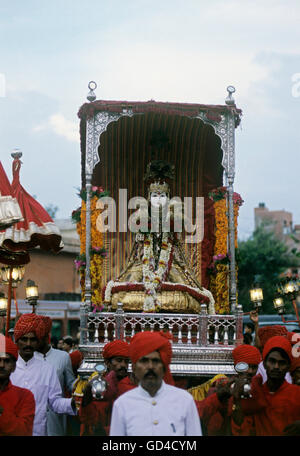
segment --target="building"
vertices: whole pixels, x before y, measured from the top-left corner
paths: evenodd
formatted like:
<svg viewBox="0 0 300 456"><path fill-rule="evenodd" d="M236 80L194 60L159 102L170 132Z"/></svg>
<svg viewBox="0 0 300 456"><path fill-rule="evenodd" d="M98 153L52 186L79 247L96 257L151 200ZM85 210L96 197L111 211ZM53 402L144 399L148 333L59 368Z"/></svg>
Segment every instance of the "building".
<svg viewBox="0 0 300 456"><path fill-rule="evenodd" d="M79 277L76 270L74 261L80 250L80 242L79 237L76 231L76 226L68 219L55 220L55 223L59 229L62 236L64 247L58 254L44 251L39 248L33 249L30 253L30 261L25 267L25 274L22 282L18 285L17 292L17 299L25 299L25 289L28 278L32 280L38 285L40 299L47 300L64 300L73 301L80 300L80 288Z"/></svg>
<svg viewBox="0 0 300 456"><path fill-rule="evenodd" d="M26 294L25 290L28 279L33 280L38 287L39 293L39 303L36 309L36 313L49 316L53 321L52 335L59 337L69 334L75 337L79 328L81 292L79 276L76 270L74 261L80 250L80 240L76 230L76 225L69 219L59 219L54 221L58 227L62 236L64 247L58 254L44 251L37 247L30 252L30 261L25 267L25 273L22 281L13 292L11 308L11 317L13 318L16 313L16 306L14 297L16 297L17 306L20 313L27 313L33 310L25 301ZM1 290L7 295L7 287L2 285Z"/></svg>
<svg viewBox="0 0 300 456"><path fill-rule="evenodd" d="M255 229L263 223L266 229L274 232L276 237L286 244L290 249L296 248L300 252L300 225L293 225L293 217L292 213L284 210L278 210L270 211L266 206L264 202L260 202L258 207L254 208L255 225ZM297 273L297 268L291 268L289 272ZM300 266L298 269L298 273L300 273ZM298 244L297 239L299 242Z"/></svg>

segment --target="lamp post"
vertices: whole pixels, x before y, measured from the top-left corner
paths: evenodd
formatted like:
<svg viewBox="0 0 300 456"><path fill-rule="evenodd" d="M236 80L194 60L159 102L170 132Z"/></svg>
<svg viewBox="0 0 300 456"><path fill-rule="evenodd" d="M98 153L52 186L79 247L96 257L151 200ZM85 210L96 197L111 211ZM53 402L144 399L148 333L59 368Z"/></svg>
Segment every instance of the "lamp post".
<svg viewBox="0 0 300 456"><path fill-rule="evenodd" d="M250 299L253 304L254 309L258 310L262 307L263 295L263 291L261 287L260 287L258 283L256 283L250 290Z"/></svg>
<svg viewBox="0 0 300 456"><path fill-rule="evenodd" d="M279 284L278 289L278 293L274 299L273 302L274 307L277 311L280 316L281 314L282 321L285 323L293 322L297 322L300 327L300 321L298 309L296 299L299 293L300 289L299 285L299 281L297 278L293 278L287 277ZM283 315L286 311L284 304L284 298L292 302L296 317L296 320L285 320L284 315Z"/></svg>
<svg viewBox="0 0 300 456"><path fill-rule="evenodd" d="M276 295L273 301L273 304L275 309L278 313L280 315L284 314L286 312L284 304L284 301L280 294Z"/></svg>
<svg viewBox="0 0 300 456"><path fill-rule="evenodd" d="M4 317L6 316L8 301L3 292L0 292L0 317Z"/></svg>
<svg viewBox="0 0 300 456"><path fill-rule="evenodd" d="M25 266L7 266L0 269L0 277L2 283L8 286L8 290L7 299L8 300L6 316L6 331L5 335L8 337L9 328L10 324L11 304L12 289L14 288L14 297L16 303L16 288L18 283L22 281L25 271Z"/></svg>
<svg viewBox="0 0 300 456"><path fill-rule="evenodd" d="M38 292L38 287L35 283L35 282L29 279L28 281L27 279L26 292L26 300L27 304L31 305L33 309L32 312L32 313L36 313L36 307L38 303L38 297L39 299Z"/></svg>

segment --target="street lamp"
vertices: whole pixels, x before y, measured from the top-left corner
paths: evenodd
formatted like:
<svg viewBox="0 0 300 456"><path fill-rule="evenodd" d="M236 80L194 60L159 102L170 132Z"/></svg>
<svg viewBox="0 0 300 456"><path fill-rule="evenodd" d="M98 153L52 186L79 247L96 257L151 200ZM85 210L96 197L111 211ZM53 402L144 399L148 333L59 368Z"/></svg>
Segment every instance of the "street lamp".
<svg viewBox="0 0 300 456"><path fill-rule="evenodd" d="M297 278L293 278L287 277L278 285L278 293L273 302L274 306L278 313L281 317L284 323L293 322L297 322L300 327L300 322L298 309L296 300L299 293L299 281ZM292 302L293 307L296 315L296 320L285 320L283 315L286 311L284 305L284 297Z"/></svg>
<svg viewBox="0 0 300 456"><path fill-rule="evenodd" d="M250 290L250 299L253 304L254 309L258 309L262 307L263 296L263 292L262 288L259 287L259 284L255 284Z"/></svg>
<svg viewBox="0 0 300 456"><path fill-rule="evenodd" d="M33 307L32 313L35 313L35 310L39 296L38 295L38 287L35 283L35 282L29 279L28 281L27 279L26 292L26 302Z"/></svg>
<svg viewBox="0 0 300 456"><path fill-rule="evenodd" d="M11 298L13 293L16 309L17 314L18 310L16 296L16 289L17 285L23 278L25 271L25 266L7 266L0 268L0 279L2 283L8 286L8 290L7 295L8 302L6 316L6 335L7 337L10 325L11 303Z"/></svg>
<svg viewBox="0 0 300 456"><path fill-rule="evenodd" d="M278 313L280 315L284 314L286 312L284 304L284 301L280 294L276 295L273 301L273 304L275 309Z"/></svg>
<svg viewBox="0 0 300 456"><path fill-rule="evenodd" d="M1 281L6 285L10 284L9 283L10 275L11 273L12 281L12 287L16 287L18 283L22 281L25 271L25 266L16 266L12 267L12 269L9 265L8 267L3 267L0 269L0 273Z"/></svg>
<svg viewBox="0 0 300 456"><path fill-rule="evenodd" d="M4 294L5 293L0 292L0 317L4 317L6 316L8 301Z"/></svg>

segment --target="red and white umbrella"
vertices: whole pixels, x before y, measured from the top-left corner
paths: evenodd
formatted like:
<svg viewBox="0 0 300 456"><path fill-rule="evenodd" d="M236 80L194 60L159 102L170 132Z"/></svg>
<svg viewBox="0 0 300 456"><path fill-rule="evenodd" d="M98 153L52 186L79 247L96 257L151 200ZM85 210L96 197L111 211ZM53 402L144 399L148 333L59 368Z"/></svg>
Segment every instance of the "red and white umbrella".
<svg viewBox="0 0 300 456"><path fill-rule="evenodd" d="M47 212L22 186L19 178L20 170L22 162L20 160L22 153L19 151L12 154L14 158L12 166L13 177L12 186L12 195L17 201L20 207L23 217L23 221L20 221L0 232L0 247L13 252L18 252L27 251L39 246L42 250L49 251L56 253L60 251L63 247L62 238L58 228L53 221L53 220Z"/></svg>
<svg viewBox="0 0 300 456"><path fill-rule="evenodd" d="M18 203L16 199L12 195L12 190L11 186L1 162L0 160L0 227L1 229L9 227L15 223L23 220L22 212Z"/></svg>
<svg viewBox="0 0 300 456"><path fill-rule="evenodd" d="M6 321L6 336L8 332L10 320L12 285L12 266L27 264L30 260L29 251L36 247L40 247L43 250L58 253L63 247L62 238L58 228L54 223L52 219L45 209L22 187L19 177L22 162L20 160L22 153L17 150L11 154L14 159L12 165L13 179L11 187L11 196L15 199L19 206L21 214L21 218L12 225L8 226L4 229L0 230L0 262L10 266L10 275L8 287L8 303ZM7 179L5 182L6 188L9 183Z"/></svg>

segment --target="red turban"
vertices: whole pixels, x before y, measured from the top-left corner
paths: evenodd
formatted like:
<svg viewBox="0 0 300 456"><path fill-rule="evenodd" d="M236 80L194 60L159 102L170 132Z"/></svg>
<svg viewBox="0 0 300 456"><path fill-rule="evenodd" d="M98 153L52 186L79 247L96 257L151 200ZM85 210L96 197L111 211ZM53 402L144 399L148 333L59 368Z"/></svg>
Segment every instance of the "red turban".
<svg viewBox="0 0 300 456"><path fill-rule="evenodd" d="M12 355L17 361L18 355L18 349L15 343L9 338L4 336L5 335L0 334L0 353L4 353Z"/></svg>
<svg viewBox="0 0 300 456"><path fill-rule="evenodd" d="M280 348L286 352L290 359L290 361L292 361L291 344L287 338L288 337L280 336L275 336L271 338L266 342L266 343L263 350L263 360L265 360L270 351L277 348Z"/></svg>
<svg viewBox="0 0 300 456"><path fill-rule="evenodd" d="M249 364L251 364L258 365L261 361L261 355L259 351L256 347L249 345L245 344L243 345L239 345L234 349L232 353L234 361L234 365L235 365L240 362L245 362Z"/></svg>
<svg viewBox="0 0 300 456"><path fill-rule="evenodd" d="M74 368L78 368L81 363L83 359L83 357L82 353L78 350L74 350L73 352L69 353L69 355L71 359L72 367Z"/></svg>
<svg viewBox="0 0 300 456"><path fill-rule="evenodd" d="M158 351L165 368L166 372L164 379L166 382L174 385L174 381L170 372L169 367L172 357L172 348L171 344L169 340L171 338L170 334L162 332L156 332L146 331L137 333L131 340L129 347L129 355L131 359L134 364L141 358L154 351Z"/></svg>
<svg viewBox="0 0 300 456"><path fill-rule="evenodd" d="M44 336L48 334L50 334L52 326L52 321L50 317L44 316L37 316L42 320L44 327Z"/></svg>
<svg viewBox="0 0 300 456"><path fill-rule="evenodd" d="M45 326L43 321L40 317L33 313L28 314L24 314L20 317L15 326L14 331L14 337L16 342L24 335L31 332L34 332L37 338L40 339L44 336Z"/></svg>
<svg viewBox="0 0 300 456"><path fill-rule="evenodd" d="M117 356L125 357L129 358L129 346L126 342L119 340L115 340L113 341L108 343L104 346L103 350L102 355L104 359L109 359L113 357L119 357Z"/></svg>
<svg viewBox="0 0 300 456"><path fill-rule="evenodd" d="M258 331L258 335L261 344L263 348L268 339L275 336L286 336L288 332L285 326L283 325L272 325L268 326L264 326L259 328Z"/></svg>

